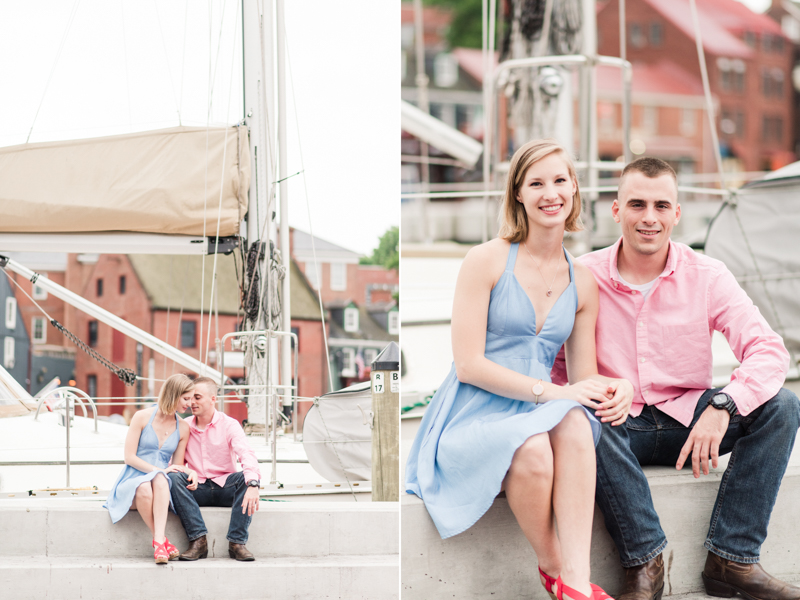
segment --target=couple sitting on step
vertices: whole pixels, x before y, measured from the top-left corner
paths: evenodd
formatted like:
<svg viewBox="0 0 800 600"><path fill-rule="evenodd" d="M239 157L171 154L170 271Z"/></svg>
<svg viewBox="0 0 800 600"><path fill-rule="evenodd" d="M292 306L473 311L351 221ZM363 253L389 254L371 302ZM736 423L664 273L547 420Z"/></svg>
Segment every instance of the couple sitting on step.
<svg viewBox="0 0 800 600"><path fill-rule="evenodd" d="M590 581L591 526L596 500L626 572L620 600L659 600L664 590L664 550L667 543L641 465L671 465L680 470L689 459L695 479L717 465L719 455L732 453L719 490L705 544L708 554L701 576L709 596L731 597L738 592L751 600L798 600L800 590L767 574L758 563L760 550L800 423L800 404L795 394L782 388L790 359L780 336L774 333L725 265L669 238L681 215L675 171L661 159L639 158L625 167L611 211L623 234L614 245L573 260L562 246L564 232L580 230L581 200L574 166L567 152L552 139L526 143L511 160L498 238L469 250L457 280L452 317L453 367L428 407L411 450L406 473L406 490L420 496L443 539L467 530L487 511L501 490L538 558L540 582L553 599L596 600L609 597ZM741 364L723 389L712 389L712 332L722 331Z"/></svg>
<svg viewBox="0 0 800 600"><path fill-rule="evenodd" d="M199 506L232 507L228 536L230 557L242 561L253 561L254 557L245 546L253 513L259 509L260 476L256 456L247 443L244 431L236 420L215 409L217 386L209 377L200 377L192 381L184 374L176 374L168 378L161 389L156 406L138 411L132 418L125 444L125 467L112 488L105 505L114 523L118 522L130 509L137 510L152 533L155 562L162 564L177 558L191 561L207 557L206 528ZM189 548L181 554L165 536L167 514L170 508L177 512L190 542ZM184 411L191 406L192 417L182 420L177 413ZM237 471L234 455L242 462L243 471Z"/></svg>

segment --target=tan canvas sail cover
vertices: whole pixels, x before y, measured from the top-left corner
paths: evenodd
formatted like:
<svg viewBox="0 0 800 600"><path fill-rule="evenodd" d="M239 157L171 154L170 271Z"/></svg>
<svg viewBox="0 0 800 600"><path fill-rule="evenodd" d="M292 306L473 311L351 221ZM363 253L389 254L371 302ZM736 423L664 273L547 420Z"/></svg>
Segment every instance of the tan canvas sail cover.
<svg viewBox="0 0 800 600"><path fill-rule="evenodd" d="M182 127L93 139L29 144L0 149L0 233L63 233L117 231L216 236L221 187L222 208L219 234L223 236L236 235L246 210L250 173L250 162L246 126L224 128Z"/></svg>

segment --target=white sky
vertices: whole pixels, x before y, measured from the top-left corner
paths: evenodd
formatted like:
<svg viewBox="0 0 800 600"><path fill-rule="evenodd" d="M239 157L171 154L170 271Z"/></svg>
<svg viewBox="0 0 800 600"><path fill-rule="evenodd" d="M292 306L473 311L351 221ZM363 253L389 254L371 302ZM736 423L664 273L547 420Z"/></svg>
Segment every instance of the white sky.
<svg viewBox="0 0 800 600"><path fill-rule="evenodd" d="M36 2L0 1L0 147L25 143L32 125L31 142L99 136L177 126L179 111L183 125L206 125L209 71L213 72L211 123L234 123L242 118L241 29L235 17L242 7L238 0L40 0ZM399 3L369 0L286 0L286 33L291 72L288 94L289 174L304 169L304 174L289 181L289 223L308 232L307 187L313 229L316 236L368 255L388 227L399 224Z"/></svg>

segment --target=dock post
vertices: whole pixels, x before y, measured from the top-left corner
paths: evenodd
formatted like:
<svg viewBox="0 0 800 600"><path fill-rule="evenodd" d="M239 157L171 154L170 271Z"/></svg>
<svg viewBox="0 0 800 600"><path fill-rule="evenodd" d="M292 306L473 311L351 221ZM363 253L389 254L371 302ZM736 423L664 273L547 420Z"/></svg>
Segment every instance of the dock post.
<svg viewBox="0 0 800 600"><path fill-rule="evenodd" d="M371 368L373 426L372 435L372 501L399 502L399 417L400 375L399 371L400 351L396 343L390 342L372 363Z"/></svg>

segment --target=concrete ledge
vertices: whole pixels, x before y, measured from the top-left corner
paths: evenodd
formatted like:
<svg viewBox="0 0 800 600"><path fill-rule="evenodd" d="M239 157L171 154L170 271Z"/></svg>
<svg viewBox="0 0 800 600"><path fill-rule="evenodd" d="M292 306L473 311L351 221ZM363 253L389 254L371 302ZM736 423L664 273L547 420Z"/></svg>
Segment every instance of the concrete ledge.
<svg viewBox="0 0 800 600"><path fill-rule="evenodd" d="M446 540L440 538L421 500L412 495L405 495L401 500L402 525L401 586L403 599L458 598L509 598L549 600L538 580L535 555L520 529L504 498L496 499L491 509L470 530ZM647 467L645 471L650 482L654 503L669 541L664 555L667 567L664 595L697 594L703 590L701 575L707 552L703 547L725 461L716 471L695 480L689 471L678 472L668 467ZM772 574L790 581L800 581L800 469L795 460L785 476L770 523L768 539L762 549L762 565ZM594 522L591 565L593 580L613 596L621 589L622 571L616 549L604 526L602 515L596 509Z"/></svg>
<svg viewBox="0 0 800 600"><path fill-rule="evenodd" d="M355 555L397 555L399 547L399 503L326 503L262 502L251 523L248 547L257 558L280 557L321 557ZM0 540L15 540L0 545L0 563L5 563L7 557L90 557L106 559L152 555L150 534L137 512L131 511L118 524L112 524L107 511L99 501L29 499L25 500L7 500L0 502ZM208 507L201 509L207 527L210 557L227 557L227 534L231 509ZM188 542L181 523L175 514L169 513L166 536L181 550L185 549Z"/></svg>
<svg viewBox="0 0 800 600"><path fill-rule="evenodd" d="M239 600L262 599L289 600L346 599L393 600L398 598L398 556L371 556L317 558L281 558L244 563L228 559L209 559L192 562L172 561L165 565L157 565L147 559L120 559L40 558L32 559L4 558L0 563L0 587L3 597L25 600L94 599L135 600L170 597L201 599L235 598Z"/></svg>

